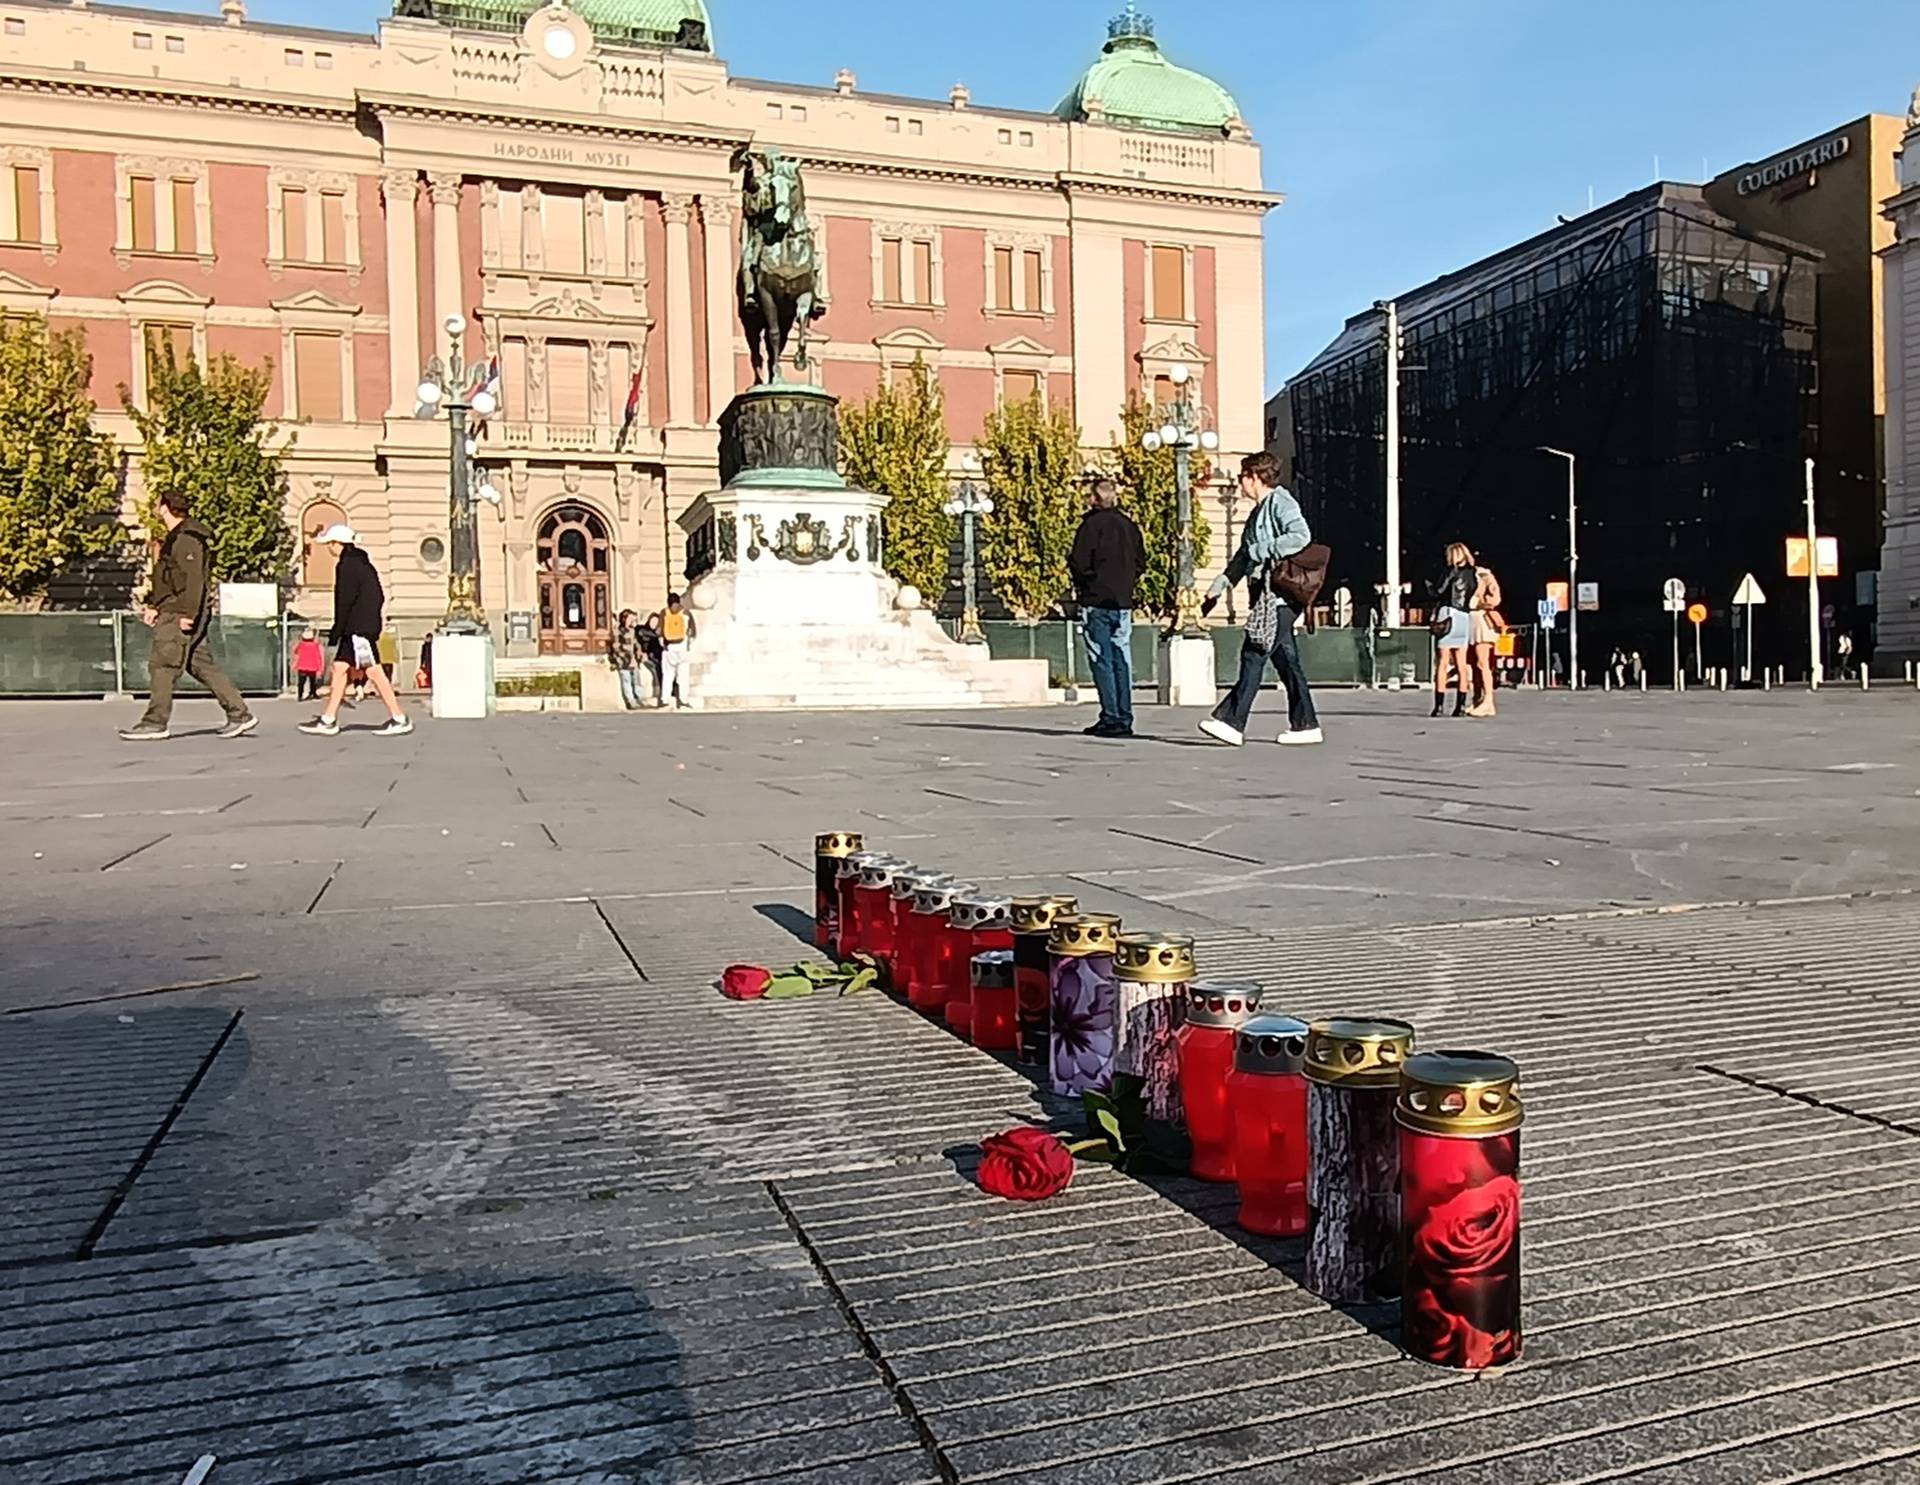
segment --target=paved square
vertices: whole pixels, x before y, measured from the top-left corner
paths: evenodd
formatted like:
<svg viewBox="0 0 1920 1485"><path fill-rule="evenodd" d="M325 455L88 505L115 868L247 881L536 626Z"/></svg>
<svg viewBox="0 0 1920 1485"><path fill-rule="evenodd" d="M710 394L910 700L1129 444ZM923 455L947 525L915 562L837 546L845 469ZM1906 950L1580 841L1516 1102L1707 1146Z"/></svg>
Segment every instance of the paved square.
<svg viewBox="0 0 1920 1485"><path fill-rule="evenodd" d="M212 1483L752 1482L1598 1481L1920 1480L1920 900L1908 895L1920 853L1920 695L1877 694L1518 697L1493 724L1428 720L1416 695L1329 695L1325 748L1220 750L1194 732L1195 715L1145 708L1135 744L1081 738L1089 712L506 718L420 727L409 739L299 737L287 703L249 740L219 742L211 703L183 702L173 743L132 748L111 735L134 711L85 702L0 708L0 1478L12 1485L176 1485L200 1454L219 1456ZM1402 1358L1391 1313L1331 1310L1299 1286L1301 1247L1239 1233L1230 1189L1083 1169L1068 1194L1032 1207L992 1201L966 1179L981 1135L1062 1110L1024 1075L880 997L730 1005L709 984L728 961L805 956L814 832L852 827L914 859L1012 889L1069 888L1135 927L1193 931L1204 974L1260 977L1288 1011L1403 1014L1428 1046L1482 1045L1517 1057L1526 1076L1526 1359L1500 1376L1470 1380Z"/></svg>

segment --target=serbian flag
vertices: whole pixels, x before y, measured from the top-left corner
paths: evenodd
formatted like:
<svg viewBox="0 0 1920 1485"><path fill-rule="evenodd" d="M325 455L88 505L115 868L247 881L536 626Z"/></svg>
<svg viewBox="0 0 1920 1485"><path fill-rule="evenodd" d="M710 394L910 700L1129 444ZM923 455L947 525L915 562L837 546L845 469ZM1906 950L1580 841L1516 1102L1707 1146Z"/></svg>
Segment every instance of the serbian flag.
<svg viewBox="0 0 1920 1485"><path fill-rule="evenodd" d="M632 377L625 405L622 423L616 438L615 451L622 451L637 416L640 402L642 379L641 372L635 372Z"/></svg>

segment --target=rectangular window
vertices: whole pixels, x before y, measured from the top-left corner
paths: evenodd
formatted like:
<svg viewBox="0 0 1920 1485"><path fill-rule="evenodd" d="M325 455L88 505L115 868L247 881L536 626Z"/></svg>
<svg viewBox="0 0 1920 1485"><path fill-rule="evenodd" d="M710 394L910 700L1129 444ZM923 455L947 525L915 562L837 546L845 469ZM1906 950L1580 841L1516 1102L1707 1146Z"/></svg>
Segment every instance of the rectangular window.
<svg viewBox="0 0 1920 1485"><path fill-rule="evenodd" d="M900 133L901 122L899 116L887 116L884 122L885 132Z"/></svg>
<svg viewBox="0 0 1920 1485"><path fill-rule="evenodd" d="M323 70L330 70L333 65L333 55L328 52L316 52L313 57L313 64L316 69Z"/></svg>
<svg viewBox="0 0 1920 1485"><path fill-rule="evenodd" d="M195 183L191 180L176 179L170 182L174 222L174 239L171 250L181 253L198 252L195 204Z"/></svg>
<svg viewBox="0 0 1920 1485"><path fill-rule="evenodd" d="M153 178L136 176L129 180L131 211L132 250L150 252L156 249L156 182Z"/></svg>
<svg viewBox="0 0 1920 1485"><path fill-rule="evenodd" d="M1011 145L1013 142L1013 130L1003 128L997 131L997 140L1000 145Z"/></svg>
<svg viewBox="0 0 1920 1485"><path fill-rule="evenodd" d="M795 122L807 122L808 111L805 105L791 105L790 114L791 120Z"/></svg>
<svg viewBox="0 0 1920 1485"><path fill-rule="evenodd" d="M585 273L585 217L583 196L556 189L543 192L541 205L544 249L544 267L553 272L579 274Z"/></svg>
<svg viewBox="0 0 1920 1485"><path fill-rule="evenodd" d="M1041 388L1041 373L1029 370L1008 370L1002 373L1002 397L1005 404L1020 404L1039 396Z"/></svg>
<svg viewBox="0 0 1920 1485"><path fill-rule="evenodd" d="M501 397L503 416L522 421L529 419L527 396L527 373L528 345L523 338L507 338L501 344Z"/></svg>
<svg viewBox="0 0 1920 1485"><path fill-rule="evenodd" d="M348 262L345 215L345 195L335 192L321 194L322 261L332 264L343 264Z"/></svg>
<svg viewBox="0 0 1920 1485"><path fill-rule="evenodd" d="M153 45L153 37L151 33L137 33L133 33L132 42L133 48L137 50L151 50Z"/></svg>
<svg viewBox="0 0 1920 1485"><path fill-rule="evenodd" d="M293 335L295 372L296 415L318 422L338 422L343 420L342 391L342 338L337 334L318 332L297 332Z"/></svg>
<svg viewBox="0 0 1920 1485"><path fill-rule="evenodd" d="M924 132L924 124L922 120L918 119L909 119L907 127L910 135L922 135Z"/></svg>
<svg viewBox="0 0 1920 1485"><path fill-rule="evenodd" d="M924 240L916 240L912 244L913 279L910 290L912 303L925 305L933 302L932 244Z"/></svg>
<svg viewBox="0 0 1920 1485"><path fill-rule="evenodd" d="M1014 249L1007 247L997 247L993 249L994 269L994 290L993 305L997 310L1009 310L1014 308Z"/></svg>
<svg viewBox="0 0 1920 1485"><path fill-rule="evenodd" d="M590 379L588 346L583 343L550 341L547 348L549 405L548 421L555 424L583 426L590 424Z"/></svg>
<svg viewBox="0 0 1920 1485"><path fill-rule="evenodd" d="M307 192L300 188L285 188L281 193L283 236L282 258L290 262L305 262L308 256L308 229Z"/></svg>
<svg viewBox="0 0 1920 1485"><path fill-rule="evenodd" d="M881 297L884 302L898 303L903 301L902 262L902 241L897 238L887 238L882 241L882 280Z"/></svg>
<svg viewBox="0 0 1920 1485"><path fill-rule="evenodd" d="M1157 375L1153 381L1153 401L1156 406L1169 406L1176 400L1174 384L1169 376Z"/></svg>
<svg viewBox="0 0 1920 1485"><path fill-rule="evenodd" d="M304 53L298 49L284 49L284 64L290 67L301 67L304 62Z"/></svg>
<svg viewBox="0 0 1920 1485"><path fill-rule="evenodd" d="M21 36L25 34L26 27L24 19L15 17L6 17L4 24L4 31L6 35L15 36Z"/></svg>
<svg viewBox="0 0 1920 1485"><path fill-rule="evenodd" d="M164 365L170 357L174 366L183 367L193 359L193 331L190 325L148 322L143 325L143 336L149 360Z"/></svg>
<svg viewBox="0 0 1920 1485"><path fill-rule="evenodd" d="M14 212L14 229L13 240L28 243L43 241L42 230L40 192L40 172L37 167L17 166L12 169L12 185Z"/></svg>
<svg viewBox="0 0 1920 1485"><path fill-rule="evenodd" d="M1020 132L1019 140L1021 147L1032 147L1035 142L1035 134L1031 131L1024 130Z"/></svg>
<svg viewBox="0 0 1920 1485"><path fill-rule="evenodd" d="M184 38L179 36L166 36L165 41L165 48L167 52L175 54L183 54L185 50Z"/></svg>
<svg viewBox="0 0 1920 1485"><path fill-rule="evenodd" d="M1188 319L1185 286L1185 252L1177 247L1154 246L1152 250L1153 317L1167 320L1183 320Z"/></svg>
<svg viewBox="0 0 1920 1485"><path fill-rule="evenodd" d="M1022 252L1022 259L1024 298L1023 309L1033 313L1040 313L1044 308L1042 285L1042 256L1040 251L1029 249Z"/></svg>

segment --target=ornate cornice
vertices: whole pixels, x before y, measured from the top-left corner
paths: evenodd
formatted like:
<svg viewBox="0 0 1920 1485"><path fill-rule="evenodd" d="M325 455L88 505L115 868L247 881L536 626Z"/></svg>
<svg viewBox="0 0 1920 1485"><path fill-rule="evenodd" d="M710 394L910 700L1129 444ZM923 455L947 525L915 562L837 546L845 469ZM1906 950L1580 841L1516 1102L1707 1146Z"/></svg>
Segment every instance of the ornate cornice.
<svg viewBox="0 0 1920 1485"><path fill-rule="evenodd" d="M400 118L513 127L517 130L690 146L728 153L754 137L750 131L675 124L665 121L627 120L601 115L574 115L495 108L470 101L363 92L358 95L361 106L378 118Z"/></svg>
<svg viewBox="0 0 1920 1485"><path fill-rule="evenodd" d="M1204 184L1188 185L1175 182L1057 172L1023 172L976 168L935 161L918 161L796 150L790 156L805 168L866 176L1030 191L1038 193L1078 192L1264 212L1284 201L1284 195Z"/></svg>
<svg viewBox="0 0 1920 1485"><path fill-rule="evenodd" d="M354 102L306 96L282 96L236 88L221 88L176 81L147 83L131 78L110 78L91 73L51 73L24 68L0 73L0 92L41 93L102 101L151 102L210 111L235 112L351 125L360 110Z"/></svg>

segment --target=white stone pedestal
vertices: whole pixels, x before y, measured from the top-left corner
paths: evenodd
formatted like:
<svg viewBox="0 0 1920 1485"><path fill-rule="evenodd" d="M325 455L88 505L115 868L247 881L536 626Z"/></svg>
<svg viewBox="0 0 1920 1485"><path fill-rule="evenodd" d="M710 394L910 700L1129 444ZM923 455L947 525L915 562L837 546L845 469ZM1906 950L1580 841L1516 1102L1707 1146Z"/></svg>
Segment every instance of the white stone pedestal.
<svg viewBox="0 0 1920 1485"><path fill-rule="evenodd" d="M1202 706L1210 708L1218 702L1220 692L1216 672L1215 648L1211 636L1189 637L1162 635L1159 641L1158 699L1161 704L1181 707Z"/></svg>
<svg viewBox="0 0 1920 1485"><path fill-rule="evenodd" d="M495 712L494 646L491 634L484 631L473 633L444 631L436 633L433 640L431 714L435 719L482 719Z"/></svg>
<svg viewBox="0 0 1920 1485"><path fill-rule="evenodd" d="M985 705L1044 705L1047 701L1048 666L1044 660L992 660L984 645L962 645L949 638L919 606L898 607L899 588L882 567L884 496L842 486L829 474L809 484L752 480L702 496L679 518L687 539L695 633L689 653L691 705L705 708L943 708Z"/></svg>

